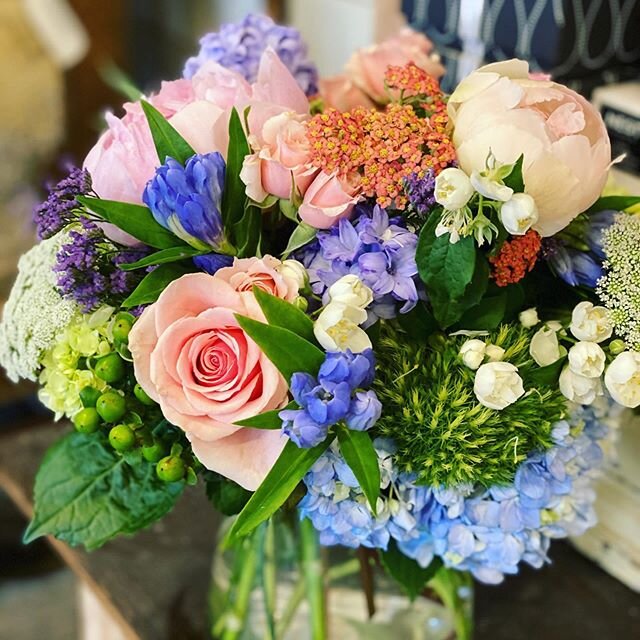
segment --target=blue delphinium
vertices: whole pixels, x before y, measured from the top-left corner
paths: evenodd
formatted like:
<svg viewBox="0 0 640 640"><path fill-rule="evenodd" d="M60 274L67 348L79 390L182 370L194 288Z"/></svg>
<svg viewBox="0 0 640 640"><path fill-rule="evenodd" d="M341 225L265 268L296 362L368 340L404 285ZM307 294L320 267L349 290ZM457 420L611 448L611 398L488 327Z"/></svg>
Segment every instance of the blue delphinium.
<svg viewBox="0 0 640 640"><path fill-rule="evenodd" d="M313 292L323 296L329 287L344 275L351 274L357 275L373 292L373 302L369 309L369 325L378 318L390 319L396 316L396 307L400 305L399 313L408 313L416 304L419 297L417 287L417 266L415 260L417 236L408 229L401 218L389 218L386 211L378 206L358 205L353 220L340 220L338 224L328 230L318 232L316 241L298 252L297 258L307 267Z"/></svg>
<svg viewBox="0 0 640 640"><path fill-rule="evenodd" d="M317 378L307 373L298 372L292 376L290 387L293 398L301 409L284 409L279 415L283 422L283 432L298 446L304 448L312 447L323 441L332 425L344 420L349 428L362 431L368 429L375 424L381 413L381 405L373 391L364 389L372 384L375 367L373 351L369 349L362 353L355 354L350 351L328 353L318 373Z"/></svg>
<svg viewBox="0 0 640 640"><path fill-rule="evenodd" d="M215 274L220 268L231 266L233 263L233 257L226 255L214 253L209 253L202 255L194 256L192 260L195 266L199 269L211 275Z"/></svg>
<svg viewBox="0 0 640 640"><path fill-rule="evenodd" d="M184 166L171 157L167 157L166 162L157 169L153 178L148 182L143 195L143 200L150 209L156 221L195 248L204 250L212 248L223 253L229 252L229 246L224 233L221 214L221 205L224 188L226 167L222 155L217 152L201 155L197 154L188 159Z"/></svg>
<svg viewBox="0 0 640 640"><path fill-rule="evenodd" d="M240 74L250 83L256 80L261 55L269 46L273 49L294 77L307 96L312 96L318 94L318 70L308 57L307 47L299 31L293 27L278 25L270 18L263 15L249 14L241 22L222 25L219 32L206 34L200 41L200 50L197 56L187 59L183 75L190 80L206 62L212 61Z"/></svg>
<svg viewBox="0 0 640 640"><path fill-rule="evenodd" d="M393 441L379 438L374 441L381 474L381 493L376 516L370 510L361 489L340 455L337 447L330 448L311 469L304 480L308 492L299 505L301 517L310 517L324 545L365 546L386 549L391 538L396 540L401 551L425 567L437 555L446 566L470 572L479 580L488 583L499 583L505 574L515 574L521 561L539 568L546 560L551 539L581 534L595 522L592 480L603 457L599 442L607 436L608 430L604 423L611 409L610 403L604 402L598 406L576 407L570 420L558 422L554 429L555 446L543 453L533 453L519 466L512 484L483 490L468 486L444 489L416 485L414 474L399 473L393 462Z"/></svg>

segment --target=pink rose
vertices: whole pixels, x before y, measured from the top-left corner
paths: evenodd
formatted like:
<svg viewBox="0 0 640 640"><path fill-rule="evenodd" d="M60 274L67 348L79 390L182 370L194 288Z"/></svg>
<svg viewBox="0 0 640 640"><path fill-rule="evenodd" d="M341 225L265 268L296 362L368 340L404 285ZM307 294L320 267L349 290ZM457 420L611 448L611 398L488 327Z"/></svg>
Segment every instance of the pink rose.
<svg viewBox="0 0 640 640"><path fill-rule="evenodd" d="M319 84L320 95L323 100L325 108L334 108L342 112L348 111L359 106L367 108L373 108L375 104L346 74L342 74L328 78L321 78Z"/></svg>
<svg viewBox="0 0 640 640"><path fill-rule="evenodd" d="M354 83L372 99L379 103L389 102L384 83L384 76L388 66L404 66L411 61L434 77L438 78L442 76L445 70L436 57L431 53L433 48L431 41L425 36L407 27L403 29L395 36L376 45L356 51L346 65L346 73Z"/></svg>
<svg viewBox="0 0 640 640"><path fill-rule="evenodd" d="M306 223L316 228L321 229L329 228L338 220L349 216L354 206L359 201L361 188L359 182L359 176L353 175L346 179L340 179L334 174L327 174L321 170L305 193L303 201L299 209L300 218Z"/></svg>
<svg viewBox="0 0 640 640"><path fill-rule="evenodd" d="M186 275L168 285L156 302L145 310L130 332L129 345L133 357L136 378L145 391L158 402L165 417L184 430L192 444L194 453L207 468L222 474L250 490L255 490L280 454L285 441L280 432L237 427L234 422L286 405L288 395L287 383L277 369L240 327L234 315L239 313L264 322L263 316L253 296L243 295L221 278L199 273Z"/></svg>
<svg viewBox="0 0 640 640"><path fill-rule="evenodd" d="M540 218L533 228L546 238L563 229L579 214L587 209L601 194L611 162L611 149L606 129L599 113L587 100L573 91L554 82L529 78L527 62L512 60L482 67L462 81L449 100L449 114L454 127L453 139L460 168L470 175L474 170L483 171L490 151L500 163L511 164L524 154L523 174L526 192L534 198Z"/></svg>
<svg viewBox="0 0 640 640"><path fill-rule="evenodd" d="M262 258L253 257L240 259L235 258L232 266L221 268L215 273L215 277L225 281L236 291L249 296L253 298L252 290L255 285L266 292L293 303L298 298L298 281L286 275L281 275L278 269L283 262L271 256L267 255Z"/></svg>

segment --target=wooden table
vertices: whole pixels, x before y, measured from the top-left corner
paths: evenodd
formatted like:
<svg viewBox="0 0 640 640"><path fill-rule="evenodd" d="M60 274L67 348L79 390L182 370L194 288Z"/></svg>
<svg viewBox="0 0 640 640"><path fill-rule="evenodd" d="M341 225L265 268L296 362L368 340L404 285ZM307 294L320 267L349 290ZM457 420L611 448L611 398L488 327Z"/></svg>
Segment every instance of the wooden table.
<svg viewBox="0 0 640 640"><path fill-rule="evenodd" d="M158 524L132 538L119 538L90 554L53 540L52 544L75 573L86 583L123 630L126 638L148 640L197 640L207 638L206 594L217 519L213 509L204 498L201 487L187 491L171 514ZM539 571L524 569L520 576L508 579L499 587L477 587L476 640L638 640L640 636L640 597L606 574L567 544L557 542L550 551L553 564ZM60 428L45 424L36 424L0 434L0 483L26 515L30 515L33 477L46 448L60 435Z"/></svg>

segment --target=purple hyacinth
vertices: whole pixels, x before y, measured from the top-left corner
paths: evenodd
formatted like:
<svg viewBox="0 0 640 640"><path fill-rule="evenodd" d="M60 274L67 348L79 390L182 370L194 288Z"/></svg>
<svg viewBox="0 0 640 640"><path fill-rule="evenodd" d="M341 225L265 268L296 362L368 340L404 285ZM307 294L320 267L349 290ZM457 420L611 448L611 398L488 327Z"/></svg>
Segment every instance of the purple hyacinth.
<svg viewBox="0 0 640 640"><path fill-rule="evenodd" d="M351 221L344 219L328 230L318 232L316 241L303 249L295 256L307 267L313 292L323 296L329 287L344 275L351 274L357 275L373 292L373 302L369 309L369 325L378 318L389 319L395 317L397 305L401 302L400 313L407 313L415 306L419 298L417 287L417 268L415 257L418 236L407 229L404 221L400 218L389 218L385 210L377 205L372 209L364 204L355 208L355 217Z"/></svg>
<svg viewBox="0 0 640 640"><path fill-rule="evenodd" d="M309 60L307 48L299 31L294 28L275 24L271 18L263 15L249 14L241 22L222 25L219 32L206 34L200 41L200 50L197 56L189 58L186 63L183 74L185 78L191 79L205 63L212 61L240 74L250 83L256 80L261 56L268 47L272 48L294 77L307 96L312 96L318 94L318 73L314 64Z"/></svg>
<svg viewBox="0 0 640 640"><path fill-rule="evenodd" d="M405 192L413 209L420 215L426 215L435 204L435 173L433 169L428 169L421 177L419 173L411 173L405 180Z"/></svg>
<svg viewBox="0 0 640 640"><path fill-rule="evenodd" d="M50 238L64 228L78 219L78 210L79 204L76 199L77 196L91 193L91 177L86 170L70 166L68 175L55 185L50 187L47 199L35 208L33 216L34 222L37 228L37 235L40 240Z"/></svg>

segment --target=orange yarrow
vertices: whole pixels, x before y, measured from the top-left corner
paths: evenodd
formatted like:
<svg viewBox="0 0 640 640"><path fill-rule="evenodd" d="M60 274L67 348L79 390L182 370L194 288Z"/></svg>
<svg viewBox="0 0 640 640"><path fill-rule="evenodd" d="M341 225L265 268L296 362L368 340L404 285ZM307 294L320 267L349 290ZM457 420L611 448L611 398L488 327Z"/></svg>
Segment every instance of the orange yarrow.
<svg viewBox="0 0 640 640"><path fill-rule="evenodd" d="M520 281L532 270L536 263L541 249L541 237L535 230L530 230L525 235L512 238L503 244L498 254L489 258L489 261L493 267L492 276L498 286L503 287Z"/></svg>

